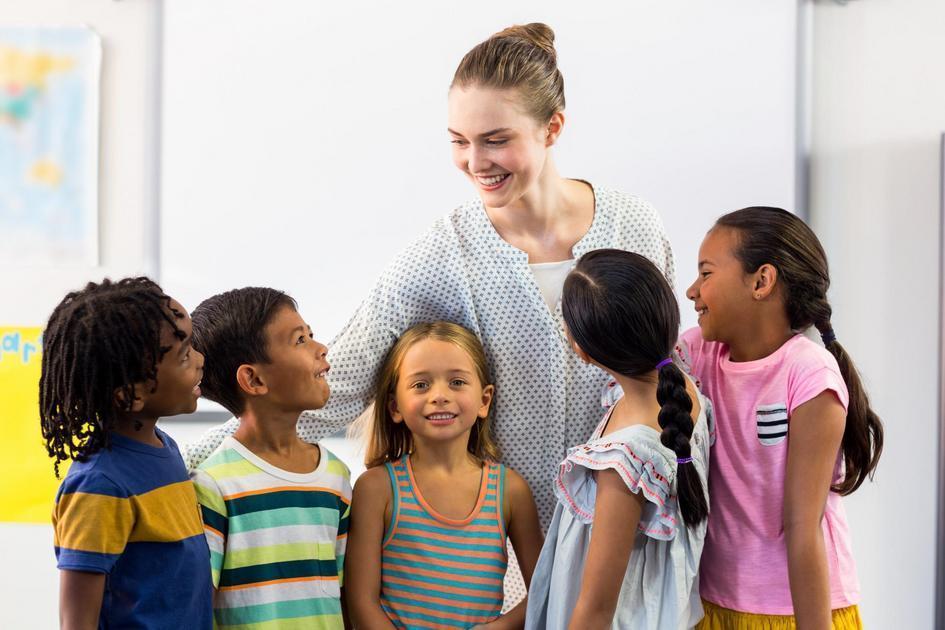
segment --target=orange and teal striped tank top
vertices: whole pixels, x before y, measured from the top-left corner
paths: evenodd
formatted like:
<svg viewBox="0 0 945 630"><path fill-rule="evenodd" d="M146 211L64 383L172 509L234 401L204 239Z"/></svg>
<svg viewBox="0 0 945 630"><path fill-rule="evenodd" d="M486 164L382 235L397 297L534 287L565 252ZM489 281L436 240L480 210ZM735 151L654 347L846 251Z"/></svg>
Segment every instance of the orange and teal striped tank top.
<svg viewBox="0 0 945 630"><path fill-rule="evenodd" d="M381 605L396 628L465 628L492 620L501 613L503 602L503 580L507 565L505 524L502 509L505 481L505 466L491 462L484 463L482 481L476 506L464 520L449 519L439 514L425 501L415 483L409 460L406 456L395 462L386 464L393 491L392 517L382 546Z"/></svg>

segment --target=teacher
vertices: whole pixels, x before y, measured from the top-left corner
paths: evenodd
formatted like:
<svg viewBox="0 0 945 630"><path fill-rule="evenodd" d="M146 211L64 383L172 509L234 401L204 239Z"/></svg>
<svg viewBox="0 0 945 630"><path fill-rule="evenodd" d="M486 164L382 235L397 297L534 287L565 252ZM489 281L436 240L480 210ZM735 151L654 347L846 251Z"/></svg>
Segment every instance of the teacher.
<svg viewBox="0 0 945 630"><path fill-rule="evenodd" d="M542 23L506 28L470 50L458 66L449 91L448 128L454 165L469 179L478 196L443 217L393 260L344 329L329 345L331 398L325 408L301 414L297 433L311 443L346 427L371 404L375 377L384 356L401 333L416 323L442 319L456 322L474 331L484 344L496 389L493 426L506 463L522 474L533 490L543 528L547 528L556 504L551 479L568 446L584 443L602 416L602 396L608 380L604 372L579 360L566 338L559 301L564 281L576 258L593 249L616 248L640 253L654 262L673 282L673 255L660 218L651 205L634 196L559 175L551 153L565 126L564 80L557 67L553 31ZM194 468L237 428L238 420L232 419L186 449L188 467Z"/></svg>

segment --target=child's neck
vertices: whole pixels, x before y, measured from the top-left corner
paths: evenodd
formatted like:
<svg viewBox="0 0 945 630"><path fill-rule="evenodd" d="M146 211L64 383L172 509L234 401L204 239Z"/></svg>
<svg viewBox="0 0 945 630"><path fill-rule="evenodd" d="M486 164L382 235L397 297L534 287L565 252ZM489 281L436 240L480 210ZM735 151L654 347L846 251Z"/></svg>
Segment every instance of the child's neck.
<svg viewBox="0 0 945 630"><path fill-rule="evenodd" d="M659 430L658 418L660 407L656 397L658 378L658 373L654 370L649 374L633 378L618 374L611 373L623 391L623 397L619 400L610 417L604 435L625 427L637 424L644 424Z"/></svg>
<svg viewBox="0 0 945 630"><path fill-rule="evenodd" d="M156 434L155 430L158 418L146 418L130 414L121 414L118 418L114 433L121 435L132 440L152 446L162 447L165 445Z"/></svg>
<svg viewBox="0 0 945 630"><path fill-rule="evenodd" d="M410 455L411 465L414 469L420 468L430 470L435 469L450 474L471 468L481 468L481 462L468 451L468 434L464 434L463 439L459 439L448 442L429 442L415 436L413 440L413 450Z"/></svg>
<svg viewBox="0 0 945 630"><path fill-rule="evenodd" d="M298 436L296 426L301 410L275 410L262 405L249 404L240 416L240 425L233 437L253 453L274 466L291 472L302 473L312 472L319 464L320 452L317 446L305 442Z"/></svg>
<svg viewBox="0 0 945 630"><path fill-rule="evenodd" d="M738 337L727 342L730 360L734 362L745 362L759 360L771 355L795 335L785 315L768 314L768 316L757 318L754 326L748 326Z"/></svg>

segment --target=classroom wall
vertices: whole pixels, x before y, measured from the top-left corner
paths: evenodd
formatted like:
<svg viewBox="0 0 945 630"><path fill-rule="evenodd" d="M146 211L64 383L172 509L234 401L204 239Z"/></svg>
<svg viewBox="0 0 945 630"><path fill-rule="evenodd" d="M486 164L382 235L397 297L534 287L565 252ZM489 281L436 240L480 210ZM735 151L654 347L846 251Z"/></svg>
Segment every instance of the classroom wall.
<svg viewBox="0 0 945 630"><path fill-rule="evenodd" d="M861 369L876 409L886 424L886 447L876 478L846 501L862 587L862 609L868 628L933 629L937 443L939 251L939 137L945 129L945 83L943 79L945 4L939 0L898 0L894 2L817 2L813 13L813 111L810 208L812 221L828 252L831 267L835 330Z"/></svg>
<svg viewBox="0 0 945 630"><path fill-rule="evenodd" d="M0 276L0 325L43 325L51 310L66 292L89 280L99 280L106 275L117 277L137 273L154 274L157 268L157 200L159 74L158 39L160 35L161 1L157 0L30 0L26 2L7 1L2 3L1 23L10 26L88 25L102 37L103 57L101 76L99 190L99 235L101 268L62 267L58 268L7 268Z"/></svg>

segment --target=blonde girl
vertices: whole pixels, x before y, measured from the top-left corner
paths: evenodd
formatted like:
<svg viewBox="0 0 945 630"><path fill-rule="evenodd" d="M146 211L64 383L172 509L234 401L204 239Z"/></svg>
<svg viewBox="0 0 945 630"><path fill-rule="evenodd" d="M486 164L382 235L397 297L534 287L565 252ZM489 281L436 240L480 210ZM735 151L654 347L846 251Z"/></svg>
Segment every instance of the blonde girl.
<svg viewBox="0 0 945 630"><path fill-rule="evenodd" d="M498 463L499 451L492 435L490 413L495 391L488 374L486 357L480 342L469 330L452 323L440 321L412 326L397 340L385 359L377 380L373 424L366 456L367 469L355 486L346 566L348 607L356 626L373 629L459 627L502 628L522 627L525 611L524 601L503 616L503 580L507 564L506 543L510 539L528 584L543 540L535 506L528 484L516 472Z"/></svg>

